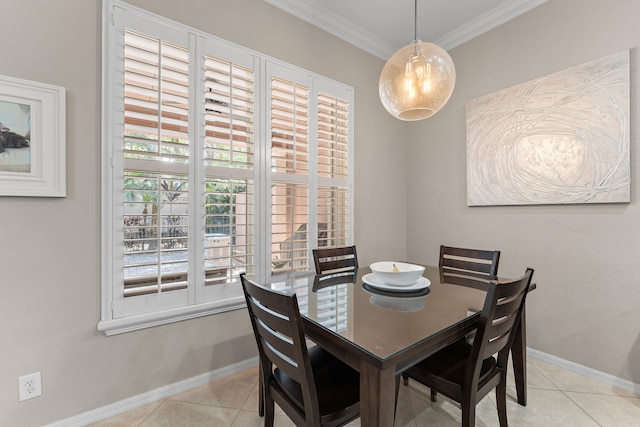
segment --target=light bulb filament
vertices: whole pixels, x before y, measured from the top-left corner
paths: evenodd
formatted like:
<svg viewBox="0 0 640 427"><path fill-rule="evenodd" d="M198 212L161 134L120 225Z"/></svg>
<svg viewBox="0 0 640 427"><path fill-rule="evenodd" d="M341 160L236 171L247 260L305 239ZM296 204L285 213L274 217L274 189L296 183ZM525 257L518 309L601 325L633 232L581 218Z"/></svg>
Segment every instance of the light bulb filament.
<svg viewBox="0 0 640 427"><path fill-rule="evenodd" d="M432 87L431 83L432 71L430 62L421 53L415 52L405 64L404 83L405 92L412 98L416 96L416 90L418 90L424 94L430 92Z"/></svg>

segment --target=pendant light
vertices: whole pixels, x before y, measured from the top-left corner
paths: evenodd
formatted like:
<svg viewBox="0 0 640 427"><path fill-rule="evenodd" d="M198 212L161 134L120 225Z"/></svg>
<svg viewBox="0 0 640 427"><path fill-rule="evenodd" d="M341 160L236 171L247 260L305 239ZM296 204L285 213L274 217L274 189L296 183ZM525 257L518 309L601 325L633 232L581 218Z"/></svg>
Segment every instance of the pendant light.
<svg viewBox="0 0 640 427"><path fill-rule="evenodd" d="M408 121L421 120L430 117L440 110L448 101L454 89L456 76L454 64L446 50L434 44L420 41L417 37L417 0L415 0L415 8L414 41L396 52L386 63L381 73L379 83L379 95L382 103L390 114L401 120Z"/></svg>

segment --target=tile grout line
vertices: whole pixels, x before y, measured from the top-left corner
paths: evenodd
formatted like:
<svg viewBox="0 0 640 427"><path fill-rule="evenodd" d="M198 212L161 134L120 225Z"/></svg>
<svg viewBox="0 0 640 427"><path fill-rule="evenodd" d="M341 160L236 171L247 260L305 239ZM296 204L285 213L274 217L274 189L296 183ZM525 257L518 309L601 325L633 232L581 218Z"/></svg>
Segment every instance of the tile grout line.
<svg viewBox="0 0 640 427"><path fill-rule="evenodd" d="M157 407L146 416L144 418L138 425L138 427L144 427L144 425L156 411L157 411L164 405L165 405L167 399L162 399Z"/></svg>
<svg viewBox="0 0 640 427"><path fill-rule="evenodd" d="M567 390L565 390L559 386L554 382L552 378L551 378L540 369L534 366L537 372L540 374L552 384L559 391L566 397L582 412L589 418L593 420L598 426L603 427L599 422L584 409L574 400L567 394Z"/></svg>
<svg viewBox="0 0 640 427"><path fill-rule="evenodd" d="M565 390L561 390L561 391L572 403L578 407L580 411L581 411L594 421L598 426L603 427L595 418L584 409L575 401L569 396Z"/></svg>

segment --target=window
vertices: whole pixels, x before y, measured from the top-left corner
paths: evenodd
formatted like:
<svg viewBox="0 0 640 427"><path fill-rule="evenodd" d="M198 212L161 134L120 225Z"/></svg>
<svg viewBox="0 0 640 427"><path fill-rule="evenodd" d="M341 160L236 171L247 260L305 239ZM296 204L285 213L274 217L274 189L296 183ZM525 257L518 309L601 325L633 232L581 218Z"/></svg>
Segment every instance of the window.
<svg viewBox="0 0 640 427"><path fill-rule="evenodd" d="M310 271L312 247L339 246L352 242L352 129L353 89L347 86L119 2L112 0L105 2L104 24L103 241L103 305L99 330L113 334L245 306L238 274L244 271L262 281L278 275L290 276Z"/></svg>

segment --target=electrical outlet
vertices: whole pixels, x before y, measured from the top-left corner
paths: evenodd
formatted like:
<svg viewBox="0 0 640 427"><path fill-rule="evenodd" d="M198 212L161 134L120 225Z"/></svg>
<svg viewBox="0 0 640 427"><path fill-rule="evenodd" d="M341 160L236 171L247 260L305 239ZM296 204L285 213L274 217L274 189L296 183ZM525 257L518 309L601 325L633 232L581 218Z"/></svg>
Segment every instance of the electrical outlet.
<svg viewBox="0 0 640 427"><path fill-rule="evenodd" d="M20 401L22 401L40 396L42 395L41 372L37 372L28 375L22 376L18 378L19 386L19 397Z"/></svg>

